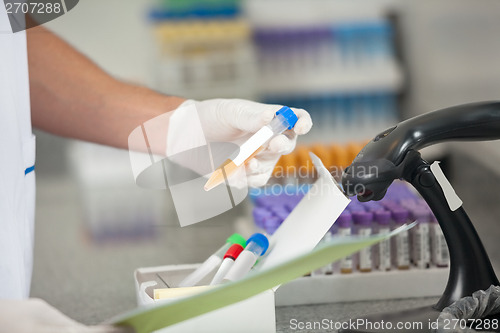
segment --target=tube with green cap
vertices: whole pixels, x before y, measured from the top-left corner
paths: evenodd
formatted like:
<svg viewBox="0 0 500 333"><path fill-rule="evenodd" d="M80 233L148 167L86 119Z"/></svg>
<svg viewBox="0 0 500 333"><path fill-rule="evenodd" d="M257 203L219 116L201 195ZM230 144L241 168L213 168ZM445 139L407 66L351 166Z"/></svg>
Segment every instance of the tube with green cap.
<svg viewBox="0 0 500 333"><path fill-rule="evenodd" d="M178 287L190 287L194 286L198 283L220 265L223 259L223 257L231 245L235 244L239 244L244 248L246 245L246 239L238 233L234 233L227 239L225 244L215 252L204 262L194 271L190 274L183 280L179 283Z"/></svg>

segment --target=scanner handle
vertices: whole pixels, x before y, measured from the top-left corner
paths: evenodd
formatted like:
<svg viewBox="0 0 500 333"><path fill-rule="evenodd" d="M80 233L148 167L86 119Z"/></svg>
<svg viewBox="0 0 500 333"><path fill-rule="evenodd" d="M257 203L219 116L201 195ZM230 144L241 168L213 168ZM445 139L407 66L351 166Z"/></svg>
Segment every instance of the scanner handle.
<svg viewBox="0 0 500 333"><path fill-rule="evenodd" d="M342 183L345 193L350 196L357 195L360 201L379 200L384 196L387 189L394 179L402 178L405 169L410 168L413 161L410 152L415 152L427 146L445 141L463 140L467 141L500 139L500 102L483 102L456 106L424 114L404 121L378 135L364 147L356 157L353 162L344 172L342 178Z"/></svg>
<svg viewBox="0 0 500 333"><path fill-rule="evenodd" d="M370 156L362 156L363 160L385 159L391 161L395 166L400 164L409 150L417 150L444 141L483 141L500 139L500 102L481 102L455 106L428 113L406 120L376 136L368 145L366 150Z"/></svg>

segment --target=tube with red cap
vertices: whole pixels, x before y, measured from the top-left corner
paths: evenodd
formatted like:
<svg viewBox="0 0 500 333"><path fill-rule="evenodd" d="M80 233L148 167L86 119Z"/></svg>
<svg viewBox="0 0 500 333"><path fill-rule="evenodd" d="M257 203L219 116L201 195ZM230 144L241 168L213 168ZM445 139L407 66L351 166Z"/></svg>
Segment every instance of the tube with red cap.
<svg viewBox="0 0 500 333"><path fill-rule="evenodd" d="M234 262L239 255L243 251L243 247L239 244L233 244L227 251L221 264L217 272L211 281L210 285L215 285L221 283L224 277L231 268L233 266Z"/></svg>
<svg viewBox="0 0 500 333"><path fill-rule="evenodd" d="M239 244L243 246L247 243L244 237L236 233L227 239L225 244L214 253L206 260L194 271L186 277L179 283L178 287L191 287L196 285L204 278L211 273L220 265L223 260L223 257L232 244Z"/></svg>

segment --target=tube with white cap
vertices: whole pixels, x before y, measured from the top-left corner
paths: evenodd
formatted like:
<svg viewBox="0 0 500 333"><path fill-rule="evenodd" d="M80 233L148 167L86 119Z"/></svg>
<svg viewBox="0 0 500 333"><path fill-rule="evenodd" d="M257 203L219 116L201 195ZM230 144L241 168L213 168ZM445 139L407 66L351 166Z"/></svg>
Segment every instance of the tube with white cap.
<svg viewBox="0 0 500 333"><path fill-rule="evenodd" d="M258 258L266 252L269 246L269 242L266 236L260 233L254 233L247 241L247 245L244 250L240 254L229 271L224 278L222 282L233 281L237 280L245 276L251 269L254 265Z"/></svg>

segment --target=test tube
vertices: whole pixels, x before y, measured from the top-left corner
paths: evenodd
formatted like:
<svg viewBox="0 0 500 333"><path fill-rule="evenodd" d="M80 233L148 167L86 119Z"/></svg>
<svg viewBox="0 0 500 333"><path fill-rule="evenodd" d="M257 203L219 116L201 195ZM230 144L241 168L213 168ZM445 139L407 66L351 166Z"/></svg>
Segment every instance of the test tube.
<svg viewBox="0 0 500 333"><path fill-rule="evenodd" d="M312 152L319 157L327 169L331 168L333 164L331 159L331 155L329 151L326 147L325 145L316 144L311 147ZM324 112L328 113L329 109Z"/></svg>
<svg viewBox="0 0 500 333"><path fill-rule="evenodd" d="M237 169L263 149L265 144L271 139L287 130L293 129L298 119L294 112L288 106L284 106L276 112L276 115L269 124L263 127L249 138L246 142L242 144L236 156L225 161L220 167L216 169L206 183L204 188L207 192L220 184L224 182L226 178L233 174Z"/></svg>
<svg viewBox="0 0 500 333"><path fill-rule="evenodd" d="M266 234L269 235L273 235L277 230L280 227L281 223L278 219L278 223L272 224L268 224L268 225L265 230Z"/></svg>
<svg viewBox="0 0 500 333"><path fill-rule="evenodd" d="M365 210L365 206L362 204L356 201L351 201L348 206L348 209L351 213L356 212L364 212Z"/></svg>
<svg viewBox="0 0 500 333"><path fill-rule="evenodd" d="M351 161L349 161L347 151L342 146L335 144L330 146L330 150L332 158L332 162L335 166L334 173L334 178L338 180L342 175L342 170L345 169L349 164L350 166Z"/></svg>
<svg viewBox="0 0 500 333"><path fill-rule="evenodd" d="M330 107L332 113L335 120L330 126L330 130L327 132L333 132L331 134L330 141L337 142L342 142L345 140L346 120L347 119L343 112L343 100L341 95L332 95L330 102L331 106ZM332 160L335 166L338 167L342 165L334 160L337 159L334 148L332 150ZM333 60L338 63L338 60Z"/></svg>
<svg viewBox="0 0 500 333"><path fill-rule="evenodd" d="M263 207L255 207L252 212L255 224L258 228L264 229L265 225L265 220L270 217L272 216L272 212L267 209Z"/></svg>
<svg viewBox="0 0 500 333"><path fill-rule="evenodd" d="M378 211L384 210L384 209L380 203L372 201L371 201L364 203L364 205L367 211L371 212L375 212L374 213Z"/></svg>
<svg viewBox="0 0 500 333"><path fill-rule="evenodd" d="M219 284L227 273L231 268L233 266L234 262L242 251L243 251L243 247L239 244L233 244L227 251L221 264L217 272L211 281L210 285L214 285Z"/></svg>
<svg viewBox="0 0 500 333"><path fill-rule="evenodd" d="M313 271L311 275L319 275L332 274L333 272L332 267L333 269L333 263L330 263ZM332 228L330 228L325 234L322 239L320 243L327 243L332 240L333 235Z"/></svg>
<svg viewBox="0 0 500 333"><path fill-rule="evenodd" d="M449 252L448 247L441 228L435 216L431 212L430 217L430 229L432 245L432 262L438 267L448 267L449 263Z"/></svg>
<svg viewBox="0 0 500 333"><path fill-rule="evenodd" d="M282 205L276 206L271 209L272 213L283 221L285 219L286 219L289 214L289 211L288 211L283 203Z"/></svg>
<svg viewBox="0 0 500 333"><path fill-rule="evenodd" d="M409 235L407 230L403 230L394 237L395 241L395 254L396 267L400 270L405 270L409 269L410 265ZM407 222L409 215L409 211L403 208L394 208L392 211L392 216L396 227L400 226Z"/></svg>
<svg viewBox="0 0 500 333"><path fill-rule="evenodd" d="M281 224L283 220L276 216L269 216L271 217L267 217L264 222L264 228L265 232L269 235L271 235L278 229Z"/></svg>
<svg viewBox="0 0 500 333"><path fill-rule="evenodd" d="M286 185L289 184L295 185L298 183L299 179L296 171L297 157L295 153L292 153L287 155L282 155L280 159L282 161L282 165L283 169L281 175L280 173L280 177L284 179L282 179L282 183Z"/></svg>
<svg viewBox="0 0 500 333"><path fill-rule="evenodd" d="M372 231L371 225L373 220L373 213L365 211L357 211L352 213L352 217L355 224L357 224L357 234L360 236L367 237L371 235ZM359 259L358 264L358 268L360 272L372 272L372 247L366 247L359 251L358 256Z"/></svg>
<svg viewBox="0 0 500 333"><path fill-rule="evenodd" d="M189 287L194 286L221 264L223 257L232 244L239 244L242 246L246 246L246 240L239 234L235 233L227 239L225 244L221 247L199 266L198 268L179 283L178 287Z"/></svg>
<svg viewBox="0 0 500 333"><path fill-rule="evenodd" d="M328 231L323 238L323 242L326 243L330 242L334 236L335 233L333 225ZM334 264L333 262L322 267L322 270L324 274L328 275L333 274Z"/></svg>
<svg viewBox="0 0 500 333"><path fill-rule="evenodd" d="M266 194L263 194L261 195L255 199L255 205L259 207L270 208L271 205L269 200L270 196Z"/></svg>
<svg viewBox="0 0 500 333"><path fill-rule="evenodd" d="M295 149L295 153L297 157L297 162L298 170L299 182L304 183L313 183L314 167L311 158L309 154L310 151L308 147L300 145Z"/></svg>
<svg viewBox="0 0 500 333"><path fill-rule="evenodd" d="M352 231L352 216L349 212L345 211L340 214L337 220L336 224L338 225L337 234L339 237L346 236L350 236ZM347 256L340 260L340 272L344 274L352 273L353 269L353 262L351 256Z"/></svg>
<svg viewBox="0 0 500 333"><path fill-rule="evenodd" d="M383 239L378 245L378 251L377 255L378 259L377 261L378 269L383 271L387 271L391 270L391 244L390 239ZM391 213L386 210L379 210L374 213L374 218L378 225L378 234L389 234L391 230L390 229Z"/></svg>
<svg viewBox="0 0 500 333"><path fill-rule="evenodd" d="M244 250L240 254L236 260L231 268L223 279L223 282L232 281L238 280L246 275L251 269L259 257L264 254L267 250L269 243L267 237L259 233L255 233L247 240L247 244Z"/></svg>
<svg viewBox="0 0 500 333"><path fill-rule="evenodd" d="M412 209L419 206L419 203L413 198L407 198L409 199L404 199L400 200L400 204L404 207L408 209Z"/></svg>
<svg viewBox="0 0 500 333"><path fill-rule="evenodd" d="M414 207L412 211L412 218L419 223L413 228L412 233L413 246L412 249L413 261L416 266L420 268L428 268L430 265L430 246L429 223L429 218L430 212L424 207Z"/></svg>
<svg viewBox="0 0 500 333"><path fill-rule="evenodd" d="M299 193L290 197L285 205L288 211L291 212L298 204L302 199L304 195L305 194Z"/></svg>

